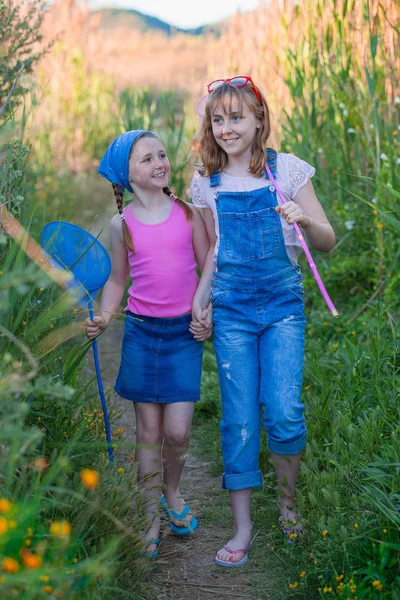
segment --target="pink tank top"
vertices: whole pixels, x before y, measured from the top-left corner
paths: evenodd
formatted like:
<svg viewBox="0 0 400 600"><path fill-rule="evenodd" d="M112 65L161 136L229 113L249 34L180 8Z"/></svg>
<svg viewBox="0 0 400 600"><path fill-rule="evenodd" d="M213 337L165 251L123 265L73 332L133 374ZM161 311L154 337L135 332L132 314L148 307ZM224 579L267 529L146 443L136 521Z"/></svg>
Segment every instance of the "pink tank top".
<svg viewBox="0 0 400 600"><path fill-rule="evenodd" d="M148 316L171 318L191 312L192 302L198 283L192 239L192 229L186 218L183 209L173 200L171 210L166 220L156 224L147 224L136 219L130 205L124 208L125 219L134 243L135 253L128 250L128 258L132 283L128 291L129 295L128 302L126 309L136 314Z"/></svg>

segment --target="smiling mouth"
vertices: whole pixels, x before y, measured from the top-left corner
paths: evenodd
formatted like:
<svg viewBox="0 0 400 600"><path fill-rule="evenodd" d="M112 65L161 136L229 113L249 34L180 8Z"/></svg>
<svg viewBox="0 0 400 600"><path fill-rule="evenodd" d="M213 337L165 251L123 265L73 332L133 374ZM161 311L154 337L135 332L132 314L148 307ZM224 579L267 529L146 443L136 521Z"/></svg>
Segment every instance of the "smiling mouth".
<svg viewBox="0 0 400 600"><path fill-rule="evenodd" d="M161 172L154 175L153 177L161 177L165 176L166 172L165 174L165 170L164 172Z"/></svg>
<svg viewBox="0 0 400 600"><path fill-rule="evenodd" d="M240 138L229 138L227 139L223 139L223 142L229 145L232 144L238 140Z"/></svg>

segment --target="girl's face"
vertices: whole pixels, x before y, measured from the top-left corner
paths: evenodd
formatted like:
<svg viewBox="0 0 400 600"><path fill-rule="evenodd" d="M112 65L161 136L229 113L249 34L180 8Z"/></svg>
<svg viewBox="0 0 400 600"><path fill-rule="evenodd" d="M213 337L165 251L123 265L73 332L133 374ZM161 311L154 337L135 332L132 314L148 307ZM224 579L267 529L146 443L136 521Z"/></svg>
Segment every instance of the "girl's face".
<svg viewBox="0 0 400 600"><path fill-rule="evenodd" d="M260 124L245 102L243 101L241 111L236 98L232 98L230 105L229 102L220 103L215 106L211 114L211 122L213 135L218 145L225 151L228 156L232 156L239 157L248 154L251 159L251 148Z"/></svg>
<svg viewBox="0 0 400 600"><path fill-rule="evenodd" d="M155 137L145 137L139 140L135 145L129 160L129 177L131 185L141 189L152 190L158 190L167 186L170 172L170 164L165 151L159 139Z"/></svg>

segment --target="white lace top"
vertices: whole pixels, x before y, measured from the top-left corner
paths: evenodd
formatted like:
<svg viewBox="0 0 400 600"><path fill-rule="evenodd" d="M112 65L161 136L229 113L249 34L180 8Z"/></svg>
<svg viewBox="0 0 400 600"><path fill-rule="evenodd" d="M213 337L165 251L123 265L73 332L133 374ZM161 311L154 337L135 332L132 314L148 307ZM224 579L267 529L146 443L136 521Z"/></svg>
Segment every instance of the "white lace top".
<svg viewBox="0 0 400 600"><path fill-rule="evenodd" d="M258 178L251 175L244 177L234 177L221 172L219 185L215 187L210 187L210 177L202 177L197 171L193 177L189 194L195 206L201 208L210 208L214 216L217 240L215 250L215 260L218 254L219 244L219 228L218 217L214 197L214 193L219 190L229 192L250 191L272 185L267 178ZM277 153L277 174L276 181L282 193L287 200L294 200L299 189L303 187L315 173L314 167L293 155L284 153ZM288 224L285 219L281 217L282 227L286 249L290 260L292 264L297 264L297 258L303 249L297 237L293 226ZM282 204L278 195L277 196L278 203Z"/></svg>

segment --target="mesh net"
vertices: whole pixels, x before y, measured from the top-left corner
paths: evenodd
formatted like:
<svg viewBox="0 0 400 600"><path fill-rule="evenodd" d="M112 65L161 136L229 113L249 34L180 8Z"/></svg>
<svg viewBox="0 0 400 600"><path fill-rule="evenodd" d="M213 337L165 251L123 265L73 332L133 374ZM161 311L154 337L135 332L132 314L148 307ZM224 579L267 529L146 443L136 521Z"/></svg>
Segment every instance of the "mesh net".
<svg viewBox="0 0 400 600"><path fill-rule="evenodd" d="M69 269L73 273L75 280L73 286L76 290L77 286L85 288L79 292L80 300L89 300L94 298L98 290L104 286L110 274L111 268L111 262L107 252L100 242L91 234L79 227L70 223L58 221L50 223L45 226L42 233L42 245L45 250L60 267Z"/></svg>

